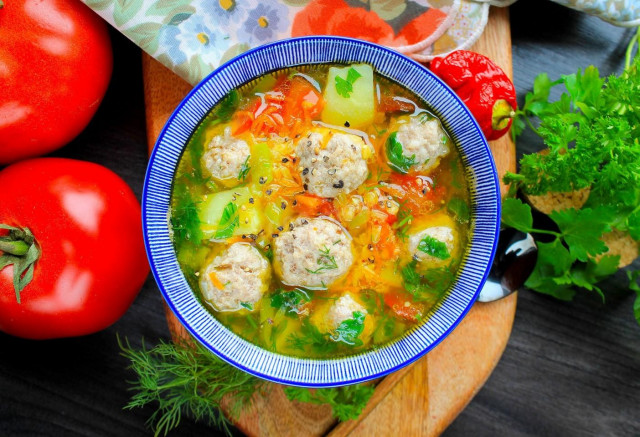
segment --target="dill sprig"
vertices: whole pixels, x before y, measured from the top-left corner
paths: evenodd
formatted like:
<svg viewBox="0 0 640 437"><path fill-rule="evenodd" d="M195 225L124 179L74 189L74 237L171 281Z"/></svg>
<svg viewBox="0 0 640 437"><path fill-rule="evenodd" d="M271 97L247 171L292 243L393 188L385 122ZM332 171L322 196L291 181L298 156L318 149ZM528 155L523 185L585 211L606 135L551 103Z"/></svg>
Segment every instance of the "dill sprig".
<svg viewBox="0 0 640 437"><path fill-rule="evenodd" d="M230 422L222 412L223 399L229 407L229 413L232 419L237 419L241 410L250 406L252 395L267 388L265 382L222 361L198 344L178 344L162 342L148 350L144 344L140 350L134 350L126 339L123 343L118 337L121 354L131 362L129 368L135 372L137 379L131 382L130 390L135 393L125 408L130 409L156 404L156 409L146 423L153 429L155 436L166 435L178 426L184 413L198 421L204 420L210 425L223 430L226 434L230 435Z"/></svg>
<svg viewBox="0 0 640 437"><path fill-rule="evenodd" d="M338 268L335 256L331 255L329 248L325 245L323 249L319 249L319 255L317 259L318 268L314 270L306 269L308 273L317 274L327 270L333 270Z"/></svg>
<svg viewBox="0 0 640 437"><path fill-rule="evenodd" d="M165 434L179 426L182 416L186 415L197 421L204 421L231 436L231 422L224 414L229 414L231 420L237 420L241 412L251 407L253 396L265 396L273 385L225 363L196 342L171 343L163 342L149 349L143 344L140 350L133 349L127 340L122 341L118 338L121 354L131 362L129 367L136 375L136 379L130 382L130 389L134 394L125 408L131 409L155 404L156 409L147 422L156 437ZM331 406L334 417L341 421L356 419L365 407L374 391L374 386L358 384L344 387L311 390L299 387L283 387L288 399L315 404L325 404ZM322 335L317 330L311 332L317 342Z"/></svg>

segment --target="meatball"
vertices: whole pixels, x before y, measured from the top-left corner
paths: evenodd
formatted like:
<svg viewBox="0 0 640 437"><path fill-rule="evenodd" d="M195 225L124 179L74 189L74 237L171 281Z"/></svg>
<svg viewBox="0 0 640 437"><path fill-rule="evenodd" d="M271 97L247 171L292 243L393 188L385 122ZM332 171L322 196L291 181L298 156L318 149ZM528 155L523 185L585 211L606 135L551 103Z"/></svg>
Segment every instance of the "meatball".
<svg viewBox="0 0 640 437"><path fill-rule="evenodd" d="M210 174L214 179L223 180L237 179L244 165L247 161L250 155L250 149L247 143L240 139L231 136L231 128L227 127L224 131L224 135L219 135L214 137L205 148L205 151L202 157L202 163L204 170Z"/></svg>
<svg viewBox="0 0 640 437"><path fill-rule="evenodd" d="M296 153L299 158L299 168L306 190L321 197L336 197L340 192L349 193L358 187L367 179L368 171L366 159L372 155L371 149L359 136L341 133L328 133L330 139L326 140L327 136L317 132L313 132L298 142L296 149Z"/></svg>
<svg viewBox="0 0 640 437"><path fill-rule="evenodd" d="M444 264L449 262L456 246L456 240L454 230L447 226L433 226L425 229L415 234L410 236L408 244L410 251L418 262L428 262L432 264ZM424 240L425 241L420 249L420 243ZM443 250L442 243L444 243L446 250Z"/></svg>
<svg viewBox="0 0 640 437"><path fill-rule="evenodd" d="M331 330L335 330L343 321L353 318L353 312L359 312L364 315L368 314L363 306L353 299L350 294L345 294L335 301L335 302L329 310L326 316L327 325Z"/></svg>
<svg viewBox="0 0 640 437"><path fill-rule="evenodd" d="M267 290L270 277L270 270L268 261L264 258L256 248L247 243L234 243L212 261L200 274L200 288L205 300L217 311L234 311L249 307L249 309L258 301Z"/></svg>
<svg viewBox="0 0 640 437"><path fill-rule="evenodd" d="M349 269L353 262L352 244L350 235L340 226L329 218L299 218L292 229L281 233L274 241L274 251L275 267L283 282L289 285L311 288L326 288L332 283L344 275Z"/></svg>
<svg viewBox="0 0 640 437"><path fill-rule="evenodd" d="M396 135L396 139L402 146L404 156L409 157L414 157L415 164L413 166L414 170L420 172L425 172L434 168L439 164L440 159L449 153L448 137L437 119L432 119L423 121L417 117L411 117L408 123L402 124L399 128Z"/></svg>

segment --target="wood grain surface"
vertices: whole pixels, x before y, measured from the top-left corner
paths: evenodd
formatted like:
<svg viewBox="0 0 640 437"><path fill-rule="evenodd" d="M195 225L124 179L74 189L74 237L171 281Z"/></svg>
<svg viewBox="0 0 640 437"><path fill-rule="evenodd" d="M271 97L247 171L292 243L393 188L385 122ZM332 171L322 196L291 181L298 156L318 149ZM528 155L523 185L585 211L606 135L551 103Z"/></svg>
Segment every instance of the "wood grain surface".
<svg viewBox="0 0 640 437"><path fill-rule="evenodd" d="M411 435L439 435L455 418L485 382L501 356L510 334L516 306L516 294L506 299L488 304L476 304L458 327L430 353L411 366L399 370L377 382L375 394L358 420L336 424L327 406L318 406L288 401L280 386L275 384L266 396L256 396L251 411L244 411L235 425L249 436L320 436L328 433L333 437L370 435L375 431L390 435L394 430ZM150 150L169 116L190 89L189 85L146 54L143 58L143 70L148 140ZM487 28L473 49L490 57L512 76L510 28L507 9L492 8ZM510 139L506 136L490 145L500 175L515 170L515 148ZM173 336L184 338L189 336L171 311L166 311L168 323ZM402 411L411 412L414 419L410 421L403 420Z"/></svg>
<svg viewBox="0 0 640 437"><path fill-rule="evenodd" d="M607 297L606 302L582 290L573 302L567 303L524 289L519 294L513 330L504 354L484 386L443 433L443 437L527 437L640 436L640 328L633 317L634 293L628 290L624 271L600 285ZM130 309L116 324L101 332L86 337L34 342L0 333L0 437L148 437L154 434L147 424L157 405L131 409L123 409L133 393L128 382L134 379L128 360L120 355L116 335L129 341L133 348L150 347L169 338L161 295L151 275ZM514 78L520 105L538 73L546 72L552 80L592 64L604 75L621 72L624 62L624 50L634 30L617 28L589 15L569 9L547 0L532 1L520 0L510 7ZM110 30L114 49L114 74L106 96L92 122L80 136L52 156L86 160L106 166L123 178L141 199L147 159L145 115L139 48L114 29ZM169 437L224 436L223 432L183 414L180 425L169 433ZM517 155L542 149L538 136L528 131L518 139ZM392 424L412 422L419 413L398 409ZM409 375L404 379L411 390L425 382ZM417 432L401 434L399 425L390 436L413 437ZM384 435L381 431L371 428L373 435ZM435 374L431 361L429 377ZM439 381L429 380L432 389ZM640 268L637 260L632 268Z"/></svg>

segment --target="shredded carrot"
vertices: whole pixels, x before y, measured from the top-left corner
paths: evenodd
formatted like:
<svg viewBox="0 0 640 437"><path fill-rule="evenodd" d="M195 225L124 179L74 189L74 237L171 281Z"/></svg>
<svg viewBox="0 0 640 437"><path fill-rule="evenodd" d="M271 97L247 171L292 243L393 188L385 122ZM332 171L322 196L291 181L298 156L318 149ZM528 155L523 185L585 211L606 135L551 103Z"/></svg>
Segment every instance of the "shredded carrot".
<svg viewBox="0 0 640 437"><path fill-rule="evenodd" d="M224 285L217 277L214 271L209 274L209 277L211 281L216 288L220 290L224 289Z"/></svg>

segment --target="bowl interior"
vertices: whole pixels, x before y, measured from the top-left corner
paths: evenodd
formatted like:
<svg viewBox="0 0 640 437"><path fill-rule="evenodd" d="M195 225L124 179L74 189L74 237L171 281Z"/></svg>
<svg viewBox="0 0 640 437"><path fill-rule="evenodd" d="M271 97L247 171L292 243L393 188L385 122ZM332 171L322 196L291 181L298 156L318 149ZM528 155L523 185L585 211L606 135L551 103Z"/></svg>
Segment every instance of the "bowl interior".
<svg viewBox="0 0 640 437"><path fill-rule="evenodd" d="M380 377L414 361L432 348L450 332L469 310L485 280L495 252L500 220L500 194L496 170L487 144L479 128L467 108L448 87L421 65L393 51L367 42L337 37L307 37L281 41L254 49L226 63L197 85L172 114L158 139L150 160L146 176L143 197L143 224L146 247L154 276L168 304L181 322L196 339L222 359L254 375L276 382L292 385L324 387L348 384ZM457 279L451 291L432 310L424 322L401 338L379 349L343 358L327 359L303 359L276 354L249 343L226 328L199 302L180 270L169 233L168 219L173 177L184 148L192 133L211 108L231 90L268 72L297 65L320 63L349 63L354 62L373 64L377 72L406 87L427 102L446 127L461 154L470 188L471 216L470 244L460 266Z"/></svg>

